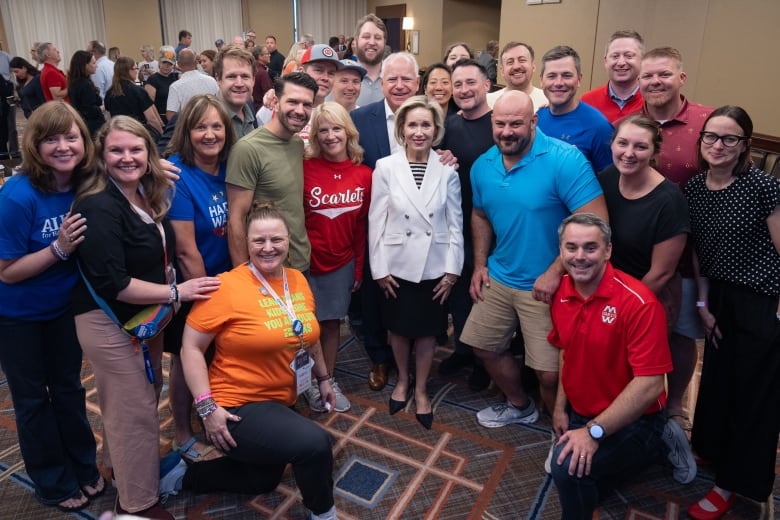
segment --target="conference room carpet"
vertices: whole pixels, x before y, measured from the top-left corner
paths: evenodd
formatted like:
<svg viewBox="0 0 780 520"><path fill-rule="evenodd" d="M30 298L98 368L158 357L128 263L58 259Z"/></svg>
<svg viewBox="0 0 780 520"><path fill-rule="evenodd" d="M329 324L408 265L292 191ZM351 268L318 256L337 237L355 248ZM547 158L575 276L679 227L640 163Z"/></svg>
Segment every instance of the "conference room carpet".
<svg viewBox="0 0 780 520"><path fill-rule="evenodd" d="M379 393L367 388L367 359L363 348L344 325L336 373L337 380L353 405L349 413L312 414L302 398L296 408L316 421L332 435L334 459L334 495L340 519L483 519L559 519L560 511L555 486L542 467L550 445L550 418L543 413L537 424L488 429L477 425L474 412L501 400L494 387L476 394L466 386L467 369L446 379L436 374L435 365L429 387L436 418L430 432L415 421L413 401L404 411L389 417L386 406L394 381ZM605 498L594 519L685 519L687 507L713 487L713 473L704 465L690 485L679 485L671 478L671 469L660 463L626 481ZM303 519L308 517L290 469L275 492L257 496L218 493L198 495L185 491L168 499L166 506L177 518L208 519ZM0 377L0 519L64 518L68 516L36 502L18 448L13 409L4 375ZM88 411L99 445L102 441L100 412L89 362L84 361L83 380L88 392ZM166 387L159 406L161 424L160 455L170 452L172 425ZM87 509L69 516L95 520L104 511L113 510L116 493L111 486L106 494L94 501ZM741 497L726 519L754 519L759 517L759 505ZM698 372L689 391L688 407L694 405ZM438 348L435 364L449 355L451 346ZM776 480L774 497L776 511L780 508L780 479Z"/></svg>

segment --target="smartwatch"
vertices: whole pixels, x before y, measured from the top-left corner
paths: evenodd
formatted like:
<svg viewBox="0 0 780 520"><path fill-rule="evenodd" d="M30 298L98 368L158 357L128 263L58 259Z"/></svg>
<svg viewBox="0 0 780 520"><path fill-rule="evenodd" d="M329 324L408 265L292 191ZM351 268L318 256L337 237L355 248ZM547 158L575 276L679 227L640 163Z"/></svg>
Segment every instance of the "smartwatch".
<svg viewBox="0 0 780 520"><path fill-rule="evenodd" d="M598 441L602 440L605 436L605 431L603 427L595 421L591 421L587 426L588 432L592 439Z"/></svg>

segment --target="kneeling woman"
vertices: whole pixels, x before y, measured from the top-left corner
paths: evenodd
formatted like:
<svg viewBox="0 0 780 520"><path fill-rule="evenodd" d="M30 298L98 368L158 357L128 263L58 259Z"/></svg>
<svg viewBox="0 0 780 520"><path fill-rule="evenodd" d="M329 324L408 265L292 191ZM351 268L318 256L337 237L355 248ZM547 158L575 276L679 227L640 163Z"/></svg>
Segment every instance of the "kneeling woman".
<svg viewBox="0 0 780 520"><path fill-rule="evenodd" d="M305 278L300 272L282 266L289 252L289 227L279 211L269 204L256 203L247 218L247 239L250 260L219 277L222 283L211 299L195 305L188 317L182 342L181 357L185 377L205 426L207 439L226 454L224 458L192 464L184 475L181 486L196 492L223 491L246 493L264 493L276 489L287 463L291 464L306 507L314 513L313 519L336 519L332 488L333 458L328 434L314 422L301 416L292 409L298 394L305 390L304 380L311 372L308 358L314 361L313 373L325 408L332 408L336 402L319 342L319 328L314 312L314 299ZM213 340L217 346L214 359L207 369L204 352Z"/></svg>

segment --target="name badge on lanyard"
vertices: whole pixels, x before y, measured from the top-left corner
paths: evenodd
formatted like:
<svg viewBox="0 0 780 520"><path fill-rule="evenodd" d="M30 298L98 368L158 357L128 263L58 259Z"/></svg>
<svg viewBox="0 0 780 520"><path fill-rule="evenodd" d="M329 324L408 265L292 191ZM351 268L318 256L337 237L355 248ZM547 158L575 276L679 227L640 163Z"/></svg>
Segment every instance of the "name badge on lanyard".
<svg viewBox="0 0 780 520"><path fill-rule="evenodd" d="M298 339L300 348L296 354L294 359L290 366L295 375L297 394L301 394L310 388L312 383L311 378L311 373L314 363L309 354L305 349L303 341L304 327L302 321L297 318L294 309L287 279L286 273L283 269L283 286L285 299L282 300L259 271L255 267L250 261L248 265L251 271L262 285L265 291L263 294L269 295L274 299L281 309L285 311L290 320L292 332Z"/></svg>

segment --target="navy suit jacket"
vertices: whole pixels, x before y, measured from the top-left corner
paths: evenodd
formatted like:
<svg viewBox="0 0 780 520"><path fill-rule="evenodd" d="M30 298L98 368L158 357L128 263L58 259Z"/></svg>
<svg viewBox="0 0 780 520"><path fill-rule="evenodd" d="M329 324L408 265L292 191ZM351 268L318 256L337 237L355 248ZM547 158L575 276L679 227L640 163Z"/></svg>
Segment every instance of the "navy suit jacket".
<svg viewBox="0 0 780 520"><path fill-rule="evenodd" d="M363 163L373 170L377 161L382 158L390 155L391 151L390 146L390 142L387 129L387 121L385 115L385 99L353 110L350 114L355 125L359 133L359 143L364 151L364 159Z"/></svg>

